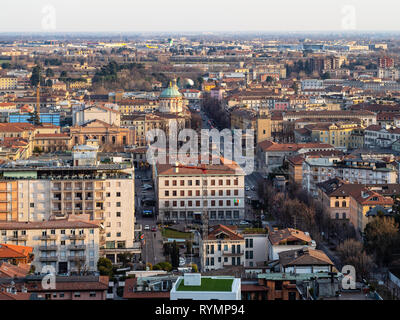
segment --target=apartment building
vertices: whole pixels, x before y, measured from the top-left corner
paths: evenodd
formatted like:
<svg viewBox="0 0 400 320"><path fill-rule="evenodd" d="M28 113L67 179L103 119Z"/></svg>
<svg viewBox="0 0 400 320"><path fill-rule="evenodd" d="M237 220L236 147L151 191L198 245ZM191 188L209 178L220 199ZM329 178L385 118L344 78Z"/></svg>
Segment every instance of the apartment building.
<svg viewBox="0 0 400 320"><path fill-rule="evenodd" d="M233 229L224 225L219 224L209 228L209 232L207 238L200 241L200 254L201 264L203 267L203 271L222 269L228 266L243 266L245 263L245 244L248 248L249 241L245 240L244 236L240 234Z"/></svg>
<svg viewBox="0 0 400 320"><path fill-rule="evenodd" d="M57 273L65 274L70 272L89 271L93 272L97 270L97 263L99 256L99 225L92 223L81 221L52 220L54 221L26 222L0 222L0 242L5 244L18 245L32 247L34 257L31 263L37 272L47 272L42 269L46 266L52 266Z"/></svg>
<svg viewBox="0 0 400 320"><path fill-rule="evenodd" d="M295 129L295 142L317 142L330 144L336 148L350 149L351 148L362 148L364 144L363 141L363 134L362 134L364 127L356 123L341 122L333 123L325 122L327 123L318 123L306 125L303 128Z"/></svg>
<svg viewBox="0 0 400 320"><path fill-rule="evenodd" d="M290 157L295 155L302 154L314 151L322 152L329 151L333 151L334 147L329 144L316 142L314 143L286 143L280 144L267 140L258 144L257 147L256 152L258 163L262 172L267 173L271 173L274 169L283 165L284 161Z"/></svg>
<svg viewBox="0 0 400 320"><path fill-rule="evenodd" d="M378 125L370 125L365 130L365 147L380 147L387 148L389 147L400 138L400 128L391 127L385 128Z"/></svg>
<svg viewBox="0 0 400 320"><path fill-rule="evenodd" d="M92 166L67 166L61 163L51 162L14 162L4 166L0 170L0 196L3 200L0 211L0 221L9 222L35 222L59 220L77 220L96 223L101 226L100 247L102 253L114 262L118 253L129 252L135 252L134 245L134 175L133 168L123 165L116 164Z"/></svg>
<svg viewBox="0 0 400 320"><path fill-rule="evenodd" d="M0 77L0 90L12 90L17 88L18 84L18 78L16 77Z"/></svg>
<svg viewBox="0 0 400 320"><path fill-rule="evenodd" d="M300 119L308 119L310 120L315 119L319 119L316 121L328 121L332 122L343 121L355 121L360 120L363 125L366 126L376 124L376 119L377 117L375 113L369 111L363 110L353 111L355 110L337 110L327 111L298 111L296 112L292 111L286 112L283 116L283 121L293 122Z"/></svg>
<svg viewBox="0 0 400 320"><path fill-rule="evenodd" d="M320 183L335 177L340 178L350 183L369 184L379 184L396 183L398 176L397 170L390 165L383 161L378 160L356 159L341 159L341 157L334 156L332 157L309 157L302 162L303 178L302 182L303 188L309 192L314 196L318 195L316 184Z"/></svg>
<svg viewBox="0 0 400 320"><path fill-rule="evenodd" d="M158 164L154 166L154 175L156 184L157 208L159 221L171 221L175 220L184 222L201 221L203 212L207 211L209 220L214 222L219 221L238 221L244 218L245 209L244 196L244 180L245 172L234 162L227 164L224 158L220 164L212 164L196 167L177 164L173 165L169 164Z"/></svg>
<svg viewBox="0 0 400 320"><path fill-rule="evenodd" d="M0 285L0 300L2 300L1 294L7 295L6 299L25 300L106 300L109 281L109 276L95 276L91 275L79 276L71 276L67 277L63 276L56 276L55 280L56 284L56 288L50 288L44 287L42 281L45 275L35 276L29 275L31 276L19 276L16 278L1 279L3 280Z"/></svg>
<svg viewBox="0 0 400 320"><path fill-rule="evenodd" d="M368 186L360 184L347 183L341 179L335 178L318 184L318 196L321 201L330 214L331 219L338 221L348 220L358 231L362 232L369 221L369 218L367 214L370 210L376 208L391 209L393 205L394 201L390 196L386 196L375 190L380 189L373 186Z"/></svg>
<svg viewBox="0 0 400 320"><path fill-rule="evenodd" d="M135 99L133 100L123 100L118 102L119 108L119 110L122 116L137 113L151 113L157 110L158 108L158 101L156 100L140 99Z"/></svg>

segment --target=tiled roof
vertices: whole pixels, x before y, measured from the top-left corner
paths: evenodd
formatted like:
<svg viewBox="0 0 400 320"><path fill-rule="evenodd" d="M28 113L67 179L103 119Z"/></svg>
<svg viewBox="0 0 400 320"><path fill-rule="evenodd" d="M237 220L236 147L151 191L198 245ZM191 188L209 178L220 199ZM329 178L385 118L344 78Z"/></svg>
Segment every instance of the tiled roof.
<svg viewBox="0 0 400 320"><path fill-rule="evenodd" d="M0 258L23 258L27 257L31 252L32 254L33 249L32 247L22 246L7 244L1 244L0 242Z"/></svg>
<svg viewBox="0 0 400 320"><path fill-rule="evenodd" d="M28 273L29 269L18 267L20 266L16 266L9 263L4 262L0 264L0 278L8 278L21 277L25 277Z"/></svg>
<svg viewBox="0 0 400 320"><path fill-rule="evenodd" d="M228 238L226 239L233 240L243 240L244 238L243 236L235 232L235 231L225 225L219 224L209 228L209 231L207 239L210 240L214 240L218 239L218 236L222 234L226 235Z"/></svg>
<svg viewBox="0 0 400 320"><path fill-rule="evenodd" d="M334 264L330 259L323 251L309 248L302 248L304 249L299 249L281 252L279 254L279 260L281 265L285 267L286 266L292 266L301 265L305 266L316 265L329 265L333 266Z"/></svg>
<svg viewBox="0 0 400 320"><path fill-rule="evenodd" d="M283 229L275 231L270 232L269 236L269 241L270 241L272 245L279 245L281 242L294 241L298 240L310 243L312 240L310 236L304 232L296 229L290 228L285 228L287 229Z"/></svg>

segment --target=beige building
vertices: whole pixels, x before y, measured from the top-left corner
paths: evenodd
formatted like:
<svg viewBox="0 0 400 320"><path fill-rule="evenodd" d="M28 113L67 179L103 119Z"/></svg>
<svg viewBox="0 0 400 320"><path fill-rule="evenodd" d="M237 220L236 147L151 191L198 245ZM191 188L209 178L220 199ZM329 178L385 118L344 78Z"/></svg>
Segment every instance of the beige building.
<svg viewBox="0 0 400 320"><path fill-rule="evenodd" d="M240 220L244 218L245 209L244 198L244 179L245 173L236 163L226 164L223 159L219 165L215 164L205 165L205 170L201 167L187 167L179 165L161 164L157 164L154 169L154 174L156 182L156 191L158 203L158 216L161 221L201 221L204 209L208 212L208 218L210 222L215 221L225 221Z"/></svg>
<svg viewBox="0 0 400 320"><path fill-rule="evenodd" d="M99 226L93 223L78 221L54 220L52 221L28 222L0 222L0 243L27 246L32 247L34 257L32 263L36 272L47 272L42 268L49 266L53 267L57 273L65 274L69 272L90 271L97 271L97 263L99 256Z"/></svg>
<svg viewBox="0 0 400 320"><path fill-rule="evenodd" d="M245 238L234 230L224 225L217 225L209 228L207 239L202 239L200 243L200 254L201 264L203 267L203 271L222 269L228 266L243 266L245 263Z"/></svg>
<svg viewBox="0 0 400 320"><path fill-rule="evenodd" d="M102 254L116 262L116 254L126 252L136 252L137 250L134 244L134 225L135 221L134 208L134 169L123 165L75 166L74 167L58 166L49 167L45 164L37 163L16 162L8 167L2 167L0 181L0 193L4 200L1 204L0 221L15 222L33 222L61 220L76 220L96 223L101 227L99 244Z"/></svg>

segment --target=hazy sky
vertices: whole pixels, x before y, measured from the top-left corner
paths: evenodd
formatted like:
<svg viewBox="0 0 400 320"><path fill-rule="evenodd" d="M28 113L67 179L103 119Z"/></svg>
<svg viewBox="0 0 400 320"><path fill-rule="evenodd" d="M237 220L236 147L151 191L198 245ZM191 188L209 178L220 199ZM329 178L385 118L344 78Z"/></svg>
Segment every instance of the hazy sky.
<svg viewBox="0 0 400 320"><path fill-rule="evenodd" d="M395 0L254 0L202 0L198 1L182 0L9 0L3 0L0 9L0 32L39 31L108 31L112 32L159 31L313 31L338 31L342 30L363 31L395 31L400 30L400 2Z"/></svg>

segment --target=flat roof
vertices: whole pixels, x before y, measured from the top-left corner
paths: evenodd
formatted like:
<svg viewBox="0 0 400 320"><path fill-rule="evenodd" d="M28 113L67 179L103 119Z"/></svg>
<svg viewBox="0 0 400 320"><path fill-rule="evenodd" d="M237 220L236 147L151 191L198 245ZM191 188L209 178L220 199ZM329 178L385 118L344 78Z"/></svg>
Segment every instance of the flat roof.
<svg viewBox="0 0 400 320"><path fill-rule="evenodd" d="M201 285L199 286L185 286L184 283L184 279L179 280L180 282L178 283L176 287L176 291L201 291L205 292L210 291L217 292L215 291L224 292L231 292L232 290L232 286L234 279L232 278L220 278L202 277L201 280Z"/></svg>

